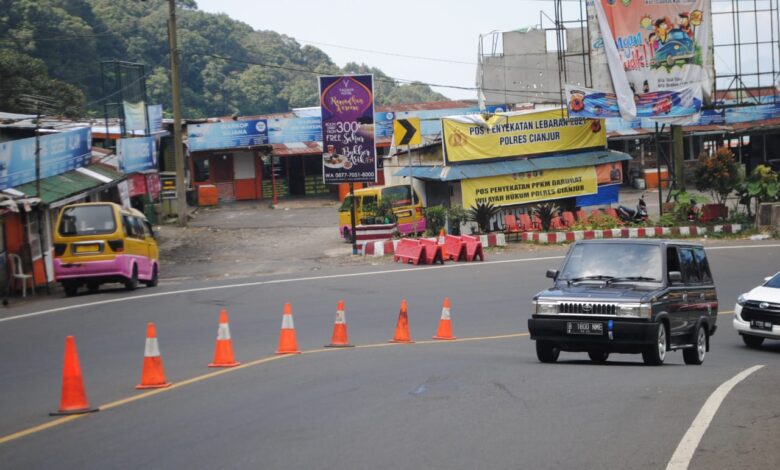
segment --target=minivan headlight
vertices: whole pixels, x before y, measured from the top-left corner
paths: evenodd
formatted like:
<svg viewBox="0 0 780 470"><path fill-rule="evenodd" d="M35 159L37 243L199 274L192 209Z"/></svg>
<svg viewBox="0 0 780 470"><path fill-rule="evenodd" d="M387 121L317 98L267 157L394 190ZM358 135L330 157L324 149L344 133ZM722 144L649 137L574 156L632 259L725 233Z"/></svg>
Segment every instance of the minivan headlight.
<svg viewBox="0 0 780 470"><path fill-rule="evenodd" d="M535 307L535 314L540 315L558 315L558 303L552 302L534 301Z"/></svg>
<svg viewBox="0 0 780 470"><path fill-rule="evenodd" d="M737 300L737 304L741 306L744 306L748 299L746 293L742 293L744 294L740 294Z"/></svg>
<svg viewBox="0 0 780 470"><path fill-rule="evenodd" d="M620 305L617 311L618 316L641 318L650 318L651 314L651 304L641 303L640 304Z"/></svg>

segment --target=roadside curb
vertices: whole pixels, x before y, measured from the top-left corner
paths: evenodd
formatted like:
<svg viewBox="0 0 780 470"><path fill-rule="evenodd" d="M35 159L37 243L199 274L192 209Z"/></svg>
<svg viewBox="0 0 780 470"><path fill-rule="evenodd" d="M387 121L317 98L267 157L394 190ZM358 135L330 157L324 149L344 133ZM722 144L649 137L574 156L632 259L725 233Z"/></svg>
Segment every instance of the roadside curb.
<svg viewBox="0 0 780 470"><path fill-rule="evenodd" d="M531 243L546 244L552 244L594 239L627 238L651 238L664 236L687 237L693 237L702 236L708 233L737 233L743 230L741 224L714 225L712 228L696 226L664 227L642 227L562 232L526 232L521 235L522 241Z"/></svg>
<svg viewBox="0 0 780 470"><path fill-rule="evenodd" d="M709 233L729 233L733 234L741 232L743 228L741 224L724 224L711 227L690 226L670 227L641 227L561 232L525 232L521 234L521 240L528 243L545 244L557 244L591 239L648 238L667 236L682 237L696 237L705 235ZM397 245L399 240L387 240L369 241L359 246L358 251L365 256L384 256L394 254ZM506 238L504 233L492 233L479 236L483 247L506 246ZM437 238L428 238L433 241Z"/></svg>

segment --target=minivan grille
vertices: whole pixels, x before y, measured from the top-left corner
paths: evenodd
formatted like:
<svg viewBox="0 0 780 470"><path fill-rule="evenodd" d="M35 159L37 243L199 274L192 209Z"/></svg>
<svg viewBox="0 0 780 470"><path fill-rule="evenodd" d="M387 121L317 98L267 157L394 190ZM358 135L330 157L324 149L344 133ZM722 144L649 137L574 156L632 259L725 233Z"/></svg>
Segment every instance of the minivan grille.
<svg viewBox="0 0 780 470"><path fill-rule="evenodd" d="M776 324L780 324L780 310L754 308L745 304L740 315L746 321L756 320L761 321L770 321Z"/></svg>
<svg viewBox="0 0 780 470"><path fill-rule="evenodd" d="M618 307L614 304L590 303L577 303L565 302L559 304L559 312L563 314L582 314L605 315L615 315Z"/></svg>

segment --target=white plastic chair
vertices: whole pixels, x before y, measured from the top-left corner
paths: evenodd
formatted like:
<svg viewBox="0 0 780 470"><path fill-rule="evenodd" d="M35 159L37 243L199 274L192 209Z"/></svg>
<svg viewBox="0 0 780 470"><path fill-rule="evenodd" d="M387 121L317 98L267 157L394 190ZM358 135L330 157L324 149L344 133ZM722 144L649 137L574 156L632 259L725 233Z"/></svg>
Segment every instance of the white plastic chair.
<svg viewBox="0 0 780 470"><path fill-rule="evenodd" d="M8 257L11 262L12 274L12 279L20 279L22 283L23 289L23 297L26 297L26 292L27 280L29 279L31 287L33 294L35 294L35 289L34 282L32 274L25 274L23 271L23 267L21 258L18 254L9 253Z"/></svg>

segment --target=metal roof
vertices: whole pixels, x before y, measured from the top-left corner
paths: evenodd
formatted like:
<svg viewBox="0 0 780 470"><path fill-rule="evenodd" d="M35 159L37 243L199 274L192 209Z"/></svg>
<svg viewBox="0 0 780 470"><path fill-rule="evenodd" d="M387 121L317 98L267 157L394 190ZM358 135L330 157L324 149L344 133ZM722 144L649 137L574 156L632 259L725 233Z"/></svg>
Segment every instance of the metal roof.
<svg viewBox="0 0 780 470"><path fill-rule="evenodd" d="M477 163L442 166L412 166L412 176L421 180L442 181L453 181L543 170L590 166L620 161L631 160L631 156L625 153L607 149L568 154L558 154L550 156L484 163ZM393 176L409 176L409 167L396 171Z"/></svg>
<svg viewBox="0 0 780 470"><path fill-rule="evenodd" d="M36 182L32 182L21 185L14 188L28 196L38 196L43 204L51 205L53 203L74 195L103 186L103 185L108 184L88 175L82 173L77 170L75 170L39 180L40 184L41 195L36 195ZM84 168L107 177L115 182L122 179L124 175L101 166L97 165L89 165Z"/></svg>

